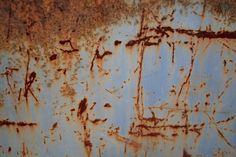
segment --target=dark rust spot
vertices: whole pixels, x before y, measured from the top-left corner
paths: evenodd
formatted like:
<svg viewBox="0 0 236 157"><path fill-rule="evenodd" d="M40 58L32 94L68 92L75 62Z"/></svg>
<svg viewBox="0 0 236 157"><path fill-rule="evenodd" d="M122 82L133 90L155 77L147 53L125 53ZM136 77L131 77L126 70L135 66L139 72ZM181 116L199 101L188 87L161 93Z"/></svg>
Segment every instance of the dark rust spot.
<svg viewBox="0 0 236 157"><path fill-rule="evenodd" d="M122 42L123 41L115 40L114 43L115 46L117 46L121 44Z"/></svg>
<svg viewBox="0 0 236 157"><path fill-rule="evenodd" d="M52 126L51 130L55 130L53 129L57 128L58 124L56 121Z"/></svg>
<svg viewBox="0 0 236 157"><path fill-rule="evenodd" d="M10 147L8 147L8 152L11 152L12 148Z"/></svg>
<svg viewBox="0 0 236 157"><path fill-rule="evenodd" d="M49 57L50 61L52 61L56 59L57 58L57 54L54 54Z"/></svg>
<svg viewBox="0 0 236 157"><path fill-rule="evenodd" d="M85 110L86 110L88 105L87 102L87 98L85 98L82 100L81 101L79 104L77 115L77 117L81 116Z"/></svg>
<svg viewBox="0 0 236 157"><path fill-rule="evenodd" d="M104 107L108 108L112 107L110 103L106 103L105 102Z"/></svg>
<svg viewBox="0 0 236 157"><path fill-rule="evenodd" d="M183 150L183 157L191 157L192 155L188 153L184 148Z"/></svg>

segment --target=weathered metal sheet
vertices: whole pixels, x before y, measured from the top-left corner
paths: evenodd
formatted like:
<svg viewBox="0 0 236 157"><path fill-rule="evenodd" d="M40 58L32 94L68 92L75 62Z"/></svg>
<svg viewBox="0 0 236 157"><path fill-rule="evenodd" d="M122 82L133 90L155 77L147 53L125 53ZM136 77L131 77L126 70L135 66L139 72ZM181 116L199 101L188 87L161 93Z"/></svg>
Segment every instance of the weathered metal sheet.
<svg viewBox="0 0 236 157"><path fill-rule="evenodd" d="M236 103L236 30L235 1L226 0L200 1L171 0L161 1L95 0L67 1L45 0L33 1L1 0L0 5L0 74L0 156L60 156L64 157L83 156L135 156L139 157L162 156L236 156L236 124L235 119Z"/></svg>

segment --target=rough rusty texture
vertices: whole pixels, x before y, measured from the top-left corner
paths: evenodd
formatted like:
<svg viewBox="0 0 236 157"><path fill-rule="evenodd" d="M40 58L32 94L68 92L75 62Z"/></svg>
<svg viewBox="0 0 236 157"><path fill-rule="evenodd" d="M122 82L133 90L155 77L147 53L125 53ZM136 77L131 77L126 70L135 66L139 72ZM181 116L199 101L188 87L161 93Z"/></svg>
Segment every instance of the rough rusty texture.
<svg viewBox="0 0 236 157"><path fill-rule="evenodd" d="M0 155L7 156L56 156L60 155L67 156L155 156L159 154L163 156L181 156L185 157L210 155L217 156L232 156L236 154L235 135L235 109L231 104L235 99L233 93L229 93L235 85L236 63L235 52L236 32L235 28L236 20L236 0L191 1L187 0L164 0L160 1L152 0L139 1L119 0L18 0L0 0L0 7L0 78L0 133L5 136L0 137ZM179 23L178 18L189 17L188 13L200 19L200 23L191 25L191 19L188 27ZM209 151L201 150L206 139L212 142L211 136L217 139L218 143L214 145L208 145ZM204 63L214 75L206 75L203 67ZM1 140L5 137L16 137L15 143L10 138L8 142ZM206 19L211 19L214 24L204 25ZM218 28L214 22L221 24ZM153 87L160 86L158 91ZM153 97L155 104L150 103ZM150 81L150 77L157 77ZM53 147L61 151L56 152ZM116 38L122 34L122 38Z"/></svg>

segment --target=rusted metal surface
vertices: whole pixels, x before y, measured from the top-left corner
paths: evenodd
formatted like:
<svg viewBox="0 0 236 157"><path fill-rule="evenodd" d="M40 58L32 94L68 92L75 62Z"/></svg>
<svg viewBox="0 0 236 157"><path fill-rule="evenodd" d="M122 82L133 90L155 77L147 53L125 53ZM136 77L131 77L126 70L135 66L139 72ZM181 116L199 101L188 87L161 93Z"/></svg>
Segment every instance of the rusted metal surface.
<svg viewBox="0 0 236 157"><path fill-rule="evenodd" d="M90 1L85 0L77 1L57 1L51 0L33 1L2 0L0 4L0 46L0 156L101 156L178 156L182 157L197 156L236 156L236 124L235 120L236 82L236 18L235 14L236 2L232 0L194 1L177 0L155 1L102 0Z"/></svg>

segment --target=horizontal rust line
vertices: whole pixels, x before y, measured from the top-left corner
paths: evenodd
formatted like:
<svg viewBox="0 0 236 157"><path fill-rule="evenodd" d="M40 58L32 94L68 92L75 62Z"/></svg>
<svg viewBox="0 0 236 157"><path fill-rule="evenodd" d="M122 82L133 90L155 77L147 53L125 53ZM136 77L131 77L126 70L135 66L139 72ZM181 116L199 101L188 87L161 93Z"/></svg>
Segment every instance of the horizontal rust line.
<svg viewBox="0 0 236 157"><path fill-rule="evenodd" d="M227 111L221 111L211 110L203 109L199 109L196 111L196 109L191 109L191 108L189 109L173 107L169 107L155 106L145 106L145 108L156 109L158 109L163 110L161 109L170 110L185 111L192 112L200 112L211 113L211 112L224 114L228 114L231 112Z"/></svg>
<svg viewBox="0 0 236 157"><path fill-rule="evenodd" d="M8 126L12 125L13 126L22 126L20 127L29 126L36 126L37 124L38 123L27 122L19 121L21 122L10 121L6 119L7 120L0 120L0 126L4 126L4 125Z"/></svg>
<svg viewBox="0 0 236 157"><path fill-rule="evenodd" d="M127 44L126 42L126 46L133 46L136 44L140 44L140 42L144 41L146 42L150 40L152 38L159 38L159 40L156 44L160 43L161 41L160 39L165 36L169 37L169 34L167 34L168 32L175 33L183 34L194 37L202 38L215 39L219 38L228 39L236 39L236 31L218 31L218 32L202 30L198 30L184 29L176 28L176 29L169 26L165 26L161 27L162 26L158 26L155 28L150 28L149 31L156 31L154 32L158 35L153 35L147 36L133 40L130 40Z"/></svg>
<svg viewBox="0 0 236 157"><path fill-rule="evenodd" d="M182 29L175 29L171 27L157 27L156 32L168 32L166 31L172 32L176 32L181 34L185 34L191 36L195 36L199 38L223 38L232 39L236 39L236 31L220 31L216 32L203 30L198 30Z"/></svg>

